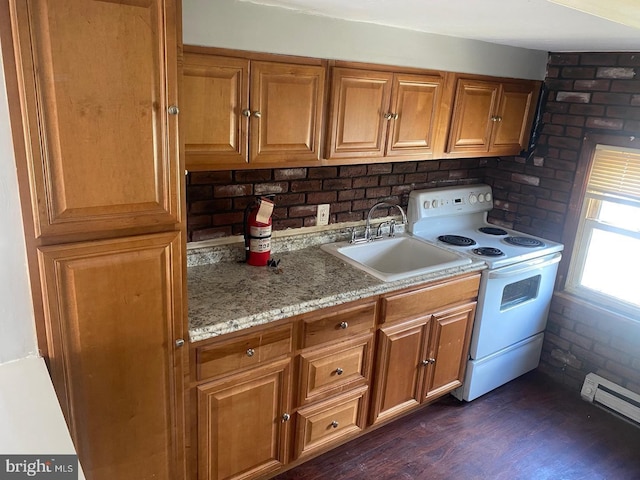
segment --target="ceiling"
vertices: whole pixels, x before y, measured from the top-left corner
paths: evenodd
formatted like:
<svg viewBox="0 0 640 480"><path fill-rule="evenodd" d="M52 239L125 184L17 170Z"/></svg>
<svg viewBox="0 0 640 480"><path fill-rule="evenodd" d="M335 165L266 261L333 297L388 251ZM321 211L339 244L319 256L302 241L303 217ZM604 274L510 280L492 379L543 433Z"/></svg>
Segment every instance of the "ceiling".
<svg viewBox="0 0 640 480"><path fill-rule="evenodd" d="M347 20L371 23L430 33L459 37L524 48L555 52L600 51L640 51L640 0L347 0L239 0L259 4L288 8L305 13Z"/></svg>

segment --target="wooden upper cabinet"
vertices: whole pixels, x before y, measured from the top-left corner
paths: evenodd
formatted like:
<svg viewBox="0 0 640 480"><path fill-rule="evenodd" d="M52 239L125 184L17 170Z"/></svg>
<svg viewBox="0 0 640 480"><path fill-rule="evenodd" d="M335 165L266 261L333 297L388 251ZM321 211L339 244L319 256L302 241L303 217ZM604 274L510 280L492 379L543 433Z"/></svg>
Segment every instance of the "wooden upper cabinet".
<svg viewBox="0 0 640 480"><path fill-rule="evenodd" d="M493 130L492 145L495 152L505 150L518 152L527 147L533 117L538 95L538 91L530 81L525 83L502 84L500 97L497 112L497 122Z"/></svg>
<svg viewBox="0 0 640 480"><path fill-rule="evenodd" d="M320 141L325 85L325 67L265 62L251 62L251 91L250 102L251 106L250 129L250 163L287 163L293 161L318 161L320 157Z"/></svg>
<svg viewBox="0 0 640 480"><path fill-rule="evenodd" d="M187 155L187 168L206 166L215 162L241 165L246 163L248 154L247 121L241 112L248 107L249 87L248 79L249 73L249 61L244 59L224 57L185 52L183 72L183 95L181 99L181 126L184 130L185 144L185 151Z"/></svg>
<svg viewBox="0 0 640 480"><path fill-rule="evenodd" d="M356 157L406 157L424 159L432 158L438 126L443 83L443 78L439 76L402 74L352 69L338 67L333 69L330 123L327 153L329 159Z"/></svg>
<svg viewBox="0 0 640 480"><path fill-rule="evenodd" d="M87 0L12 0L14 13L12 21L24 129L28 132L27 151L36 236L42 237L177 224L180 220L177 116L169 113L177 103L176 10L175 0L131 0L109 1Z"/></svg>
<svg viewBox="0 0 640 480"><path fill-rule="evenodd" d="M529 81L489 81L467 78L459 78L457 82L447 151L452 157L499 155L514 155L520 153L527 145L539 90L539 82Z"/></svg>
<svg viewBox="0 0 640 480"><path fill-rule="evenodd" d="M425 159L430 158L433 154L440 117L440 105L443 83L442 77L436 76L414 75L406 75L396 74L394 77L391 113L393 117L389 122L389 138L386 151L386 156L423 155Z"/></svg>
<svg viewBox="0 0 640 480"><path fill-rule="evenodd" d="M327 158L358 157L382 157L385 151L388 122L384 114L390 114L389 109L393 74L388 72L377 72L343 68L333 68L329 142L327 150Z"/></svg>
<svg viewBox="0 0 640 480"><path fill-rule="evenodd" d="M184 419L183 382L187 348L178 348L175 342L187 333L182 317L182 273L180 261L182 244L179 231L159 234L41 247L38 251L47 326L50 372L87 480L136 480L143 478L170 480L185 479L183 427Z"/></svg>
<svg viewBox="0 0 640 480"><path fill-rule="evenodd" d="M459 80L455 96L455 101L448 148L448 152L472 152L476 153L489 151L492 125L492 117L495 110L499 89L499 84L490 82L482 82L470 80Z"/></svg>
<svg viewBox="0 0 640 480"><path fill-rule="evenodd" d="M186 166L190 170L204 170L240 168L261 165L277 166L295 162L318 163L320 158L320 138L323 112L326 70L324 66L264 61L213 55L187 49L184 60L181 122L184 130Z"/></svg>

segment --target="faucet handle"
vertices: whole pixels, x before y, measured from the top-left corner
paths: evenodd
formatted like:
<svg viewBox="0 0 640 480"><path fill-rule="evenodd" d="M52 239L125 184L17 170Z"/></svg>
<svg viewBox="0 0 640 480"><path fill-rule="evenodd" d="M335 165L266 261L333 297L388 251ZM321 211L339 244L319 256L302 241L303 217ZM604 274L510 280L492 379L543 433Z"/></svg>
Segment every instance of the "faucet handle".
<svg viewBox="0 0 640 480"><path fill-rule="evenodd" d="M395 229L396 223L394 219L391 219L389 222L389 237L395 237Z"/></svg>

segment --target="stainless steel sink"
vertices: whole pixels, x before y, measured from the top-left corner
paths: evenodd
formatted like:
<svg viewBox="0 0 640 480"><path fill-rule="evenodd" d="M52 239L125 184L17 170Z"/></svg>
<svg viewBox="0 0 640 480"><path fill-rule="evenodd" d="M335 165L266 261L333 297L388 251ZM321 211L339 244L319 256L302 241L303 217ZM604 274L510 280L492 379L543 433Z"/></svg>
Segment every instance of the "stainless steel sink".
<svg viewBox="0 0 640 480"><path fill-rule="evenodd" d="M412 237L403 235L403 236L381 238L369 242L354 244L347 242L338 242L320 246L323 250L368 273L384 281L388 282L425 274L448 268L459 266L471 263L471 259Z"/></svg>

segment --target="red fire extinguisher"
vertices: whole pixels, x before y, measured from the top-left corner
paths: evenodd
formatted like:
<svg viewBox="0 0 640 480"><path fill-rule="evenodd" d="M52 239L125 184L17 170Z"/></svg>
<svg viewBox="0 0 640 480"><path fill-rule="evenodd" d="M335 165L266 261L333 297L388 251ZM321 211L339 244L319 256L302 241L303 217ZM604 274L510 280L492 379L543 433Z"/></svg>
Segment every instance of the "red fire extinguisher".
<svg viewBox="0 0 640 480"><path fill-rule="evenodd" d="M271 216L274 205L272 201L263 197L247 206L245 210L244 221L244 232L246 256L246 263L255 266L266 266L269 260L271 252L272 221Z"/></svg>

